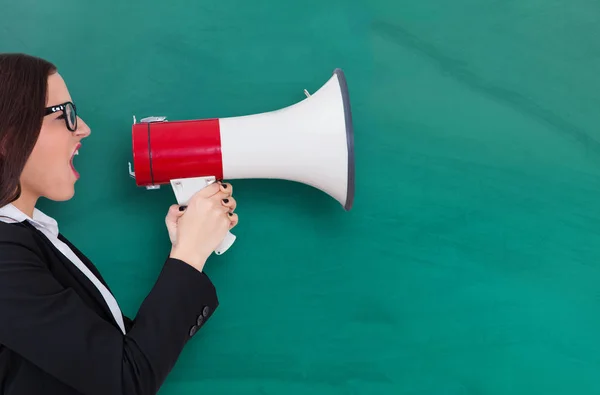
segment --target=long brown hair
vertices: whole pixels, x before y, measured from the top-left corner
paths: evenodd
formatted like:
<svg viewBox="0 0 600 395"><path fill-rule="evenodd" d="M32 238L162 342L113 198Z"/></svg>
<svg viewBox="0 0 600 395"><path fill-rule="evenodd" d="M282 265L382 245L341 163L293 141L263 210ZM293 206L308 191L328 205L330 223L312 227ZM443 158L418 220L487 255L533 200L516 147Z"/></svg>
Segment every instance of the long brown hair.
<svg viewBox="0 0 600 395"><path fill-rule="evenodd" d="M27 160L37 140L42 125L47 98L47 86L48 76L57 71L55 65L43 59L26 54L12 53L4 54L0 52L0 207L12 202L20 197L21 192L20 177Z"/></svg>

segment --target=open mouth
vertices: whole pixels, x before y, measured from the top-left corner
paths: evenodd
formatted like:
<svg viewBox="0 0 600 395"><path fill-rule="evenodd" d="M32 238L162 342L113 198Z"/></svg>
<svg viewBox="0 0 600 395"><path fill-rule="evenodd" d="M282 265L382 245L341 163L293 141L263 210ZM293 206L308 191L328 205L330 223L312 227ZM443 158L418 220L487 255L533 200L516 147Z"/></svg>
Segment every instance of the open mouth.
<svg viewBox="0 0 600 395"><path fill-rule="evenodd" d="M75 168L73 163L74 157L75 156L79 155L79 149L81 146L81 144L78 144L72 155L70 159L70 166L76 177L79 178L80 175L79 174Z"/></svg>

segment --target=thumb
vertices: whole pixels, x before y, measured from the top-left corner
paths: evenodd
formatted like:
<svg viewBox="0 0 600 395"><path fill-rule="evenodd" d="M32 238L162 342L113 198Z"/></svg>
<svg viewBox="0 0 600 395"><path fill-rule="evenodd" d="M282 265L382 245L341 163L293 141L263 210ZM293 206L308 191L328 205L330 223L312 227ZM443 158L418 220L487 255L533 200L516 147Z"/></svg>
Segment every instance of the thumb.
<svg viewBox="0 0 600 395"><path fill-rule="evenodd" d="M167 220L175 220L182 216L183 215L185 210L185 206L180 206L176 204L172 204L169 208L167 215Z"/></svg>

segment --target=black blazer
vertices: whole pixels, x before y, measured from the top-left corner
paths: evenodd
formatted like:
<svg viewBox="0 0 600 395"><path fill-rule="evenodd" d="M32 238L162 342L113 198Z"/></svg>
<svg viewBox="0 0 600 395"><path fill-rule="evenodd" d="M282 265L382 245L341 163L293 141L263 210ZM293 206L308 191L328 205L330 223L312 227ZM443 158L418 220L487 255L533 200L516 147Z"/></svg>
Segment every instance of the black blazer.
<svg viewBox="0 0 600 395"><path fill-rule="evenodd" d="M156 394L188 341L211 316L218 305L216 290L206 274L179 260L168 258L154 286L143 302L134 320L124 317L127 334L122 333L99 291L77 267L70 261L39 231L26 222L11 224L0 222L0 394L7 395L76 395L141 395ZM102 277L92 263L61 234L60 239L67 244L104 284Z"/></svg>

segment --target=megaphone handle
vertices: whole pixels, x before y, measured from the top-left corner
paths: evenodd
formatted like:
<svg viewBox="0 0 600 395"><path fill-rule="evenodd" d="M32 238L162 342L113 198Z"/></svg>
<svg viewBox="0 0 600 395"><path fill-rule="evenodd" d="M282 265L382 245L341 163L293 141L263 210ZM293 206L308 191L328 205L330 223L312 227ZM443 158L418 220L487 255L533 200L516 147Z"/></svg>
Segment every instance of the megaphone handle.
<svg viewBox="0 0 600 395"><path fill-rule="evenodd" d="M231 246L234 242L236 238L237 237L230 232L228 232L223 240L215 250L214 252L218 255L220 255L227 251Z"/></svg>
<svg viewBox="0 0 600 395"><path fill-rule="evenodd" d="M186 205L192 195L216 181L215 177L199 177L195 178L190 178L171 180L171 185L179 205ZM227 251L233 244L236 238L229 230L225 237L215 250L215 254L220 255Z"/></svg>

